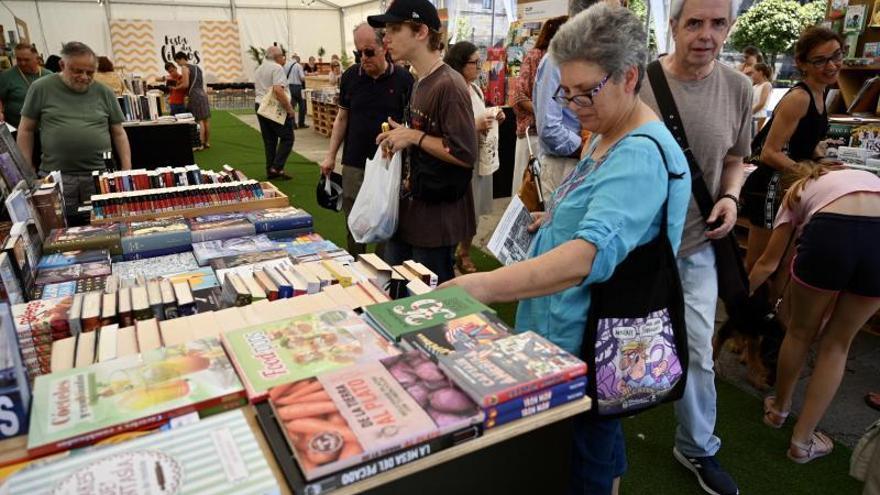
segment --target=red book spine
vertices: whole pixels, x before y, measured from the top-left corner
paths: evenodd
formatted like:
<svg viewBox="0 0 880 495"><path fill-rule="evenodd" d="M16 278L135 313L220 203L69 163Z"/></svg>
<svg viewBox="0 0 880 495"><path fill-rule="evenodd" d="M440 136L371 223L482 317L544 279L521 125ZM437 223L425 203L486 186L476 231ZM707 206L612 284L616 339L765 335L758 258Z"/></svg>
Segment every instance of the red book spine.
<svg viewBox="0 0 880 495"><path fill-rule="evenodd" d="M210 413L212 414L239 407L245 404L246 395L243 390L239 392L189 405L184 406L167 411L96 430L59 441L39 446L28 450L28 454L35 457L40 457L54 453L93 444L103 439L129 431L144 431L156 429L173 418L194 412L205 411L211 409Z"/></svg>
<svg viewBox="0 0 880 495"><path fill-rule="evenodd" d="M559 373L509 387L495 394L491 394L483 398L482 405L485 407L490 407L522 396L526 394L577 378L586 374L586 363L581 365Z"/></svg>

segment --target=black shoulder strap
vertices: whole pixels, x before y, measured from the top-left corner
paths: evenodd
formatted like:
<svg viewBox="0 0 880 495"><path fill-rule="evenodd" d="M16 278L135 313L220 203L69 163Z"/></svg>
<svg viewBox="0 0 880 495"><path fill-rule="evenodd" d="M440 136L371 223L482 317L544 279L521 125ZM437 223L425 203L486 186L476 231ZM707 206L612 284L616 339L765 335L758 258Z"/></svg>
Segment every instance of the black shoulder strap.
<svg viewBox="0 0 880 495"><path fill-rule="evenodd" d="M663 119L667 127L680 146L688 162L691 174L692 188L692 193L704 219L708 219L714 206L715 202L707 186L701 170L689 146L685 132L684 127L661 64L658 59L647 65L647 72L654 96Z"/></svg>
<svg viewBox="0 0 880 495"><path fill-rule="evenodd" d="M666 169L669 181L681 179L684 177L684 174L676 174L670 171L668 162L665 154L659 142L654 137L647 134L634 134L630 137L641 137L646 138L653 142L657 148ZM666 234L668 221L668 210L669 188L667 186L667 195L663 205L663 211L660 229L660 234Z"/></svg>
<svg viewBox="0 0 880 495"><path fill-rule="evenodd" d="M291 63L291 64L287 70L286 76L289 80L290 75L292 70L296 64L295 60L294 62Z"/></svg>

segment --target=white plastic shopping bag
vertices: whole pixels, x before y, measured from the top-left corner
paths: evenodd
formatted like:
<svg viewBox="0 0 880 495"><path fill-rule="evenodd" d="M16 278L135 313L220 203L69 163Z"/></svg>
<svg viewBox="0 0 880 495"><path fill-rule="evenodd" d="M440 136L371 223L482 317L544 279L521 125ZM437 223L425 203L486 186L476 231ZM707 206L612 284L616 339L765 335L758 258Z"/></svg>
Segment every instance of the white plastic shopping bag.
<svg viewBox="0 0 880 495"><path fill-rule="evenodd" d="M359 243L371 243L384 241L390 239L396 231L398 219L399 191L401 176L402 160L400 152L394 154L391 159L383 158L381 146L373 158L366 161L364 180L348 218L348 226L353 238Z"/></svg>

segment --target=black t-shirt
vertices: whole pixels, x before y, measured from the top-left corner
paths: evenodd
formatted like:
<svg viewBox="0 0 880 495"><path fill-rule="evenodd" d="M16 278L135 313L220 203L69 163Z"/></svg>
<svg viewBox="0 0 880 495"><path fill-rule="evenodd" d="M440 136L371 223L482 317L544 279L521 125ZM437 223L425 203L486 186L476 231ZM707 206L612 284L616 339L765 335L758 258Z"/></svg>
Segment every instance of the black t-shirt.
<svg viewBox="0 0 880 495"><path fill-rule="evenodd" d="M403 122L403 113L411 92L414 79L410 73L401 67L389 63L387 69L379 78L375 79L362 70L359 64L353 65L341 76L339 100L339 107L348 110L348 123L343 147L342 165L364 168L366 159L374 157L377 147L375 141L376 137L381 131L381 124L390 117L397 122Z"/></svg>

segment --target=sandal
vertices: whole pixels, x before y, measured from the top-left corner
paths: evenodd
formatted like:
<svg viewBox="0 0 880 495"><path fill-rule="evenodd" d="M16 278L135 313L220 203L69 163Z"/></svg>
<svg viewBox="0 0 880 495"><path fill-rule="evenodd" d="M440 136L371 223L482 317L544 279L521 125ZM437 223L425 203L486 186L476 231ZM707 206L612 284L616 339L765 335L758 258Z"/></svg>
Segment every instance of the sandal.
<svg viewBox="0 0 880 495"><path fill-rule="evenodd" d="M831 453L833 449L833 441L825 434L815 431L811 436L808 444L805 444L791 440L790 447L787 453L788 458L799 464L805 464L817 458L825 456Z"/></svg>
<svg viewBox="0 0 880 495"><path fill-rule="evenodd" d="M763 422L770 427L777 429L781 428L785 422L789 414L789 410L784 412L776 410L773 406L775 402L776 397L771 395L766 397L764 400L764 411Z"/></svg>

